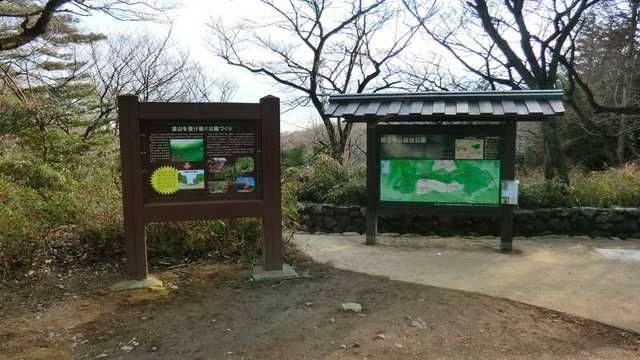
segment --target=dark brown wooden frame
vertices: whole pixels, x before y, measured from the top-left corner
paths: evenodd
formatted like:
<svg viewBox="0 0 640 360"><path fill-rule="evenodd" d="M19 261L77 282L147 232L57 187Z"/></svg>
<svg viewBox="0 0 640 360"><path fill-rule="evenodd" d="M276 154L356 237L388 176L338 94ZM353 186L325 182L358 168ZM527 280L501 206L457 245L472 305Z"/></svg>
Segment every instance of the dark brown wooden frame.
<svg viewBox="0 0 640 360"><path fill-rule="evenodd" d="M145 234L145 224L154 222L173 221L202 220L218 218L255 217L262 217L263 233L263 251L264 269L268 271L282 270L282 233L281 210L280 161L280 106L278 97L268 96L261 99L259 103L139 103L137 96L119 96L118 100L121 164L122 170L123 216L126 245L127 273L131 279L144 279L148 276L147 253ZM200 121L204 120L219 121L240 121L244 120L259 121L261 125L261 147L258 154L261 158L262 168L262 190L258 199L227 200L211 200L159 203L145 203L143 199L142 150L140 124L146 120Z"/></svg>
<svg viewBox="0 0 640 360"><path fill-rule="evenodd" d="M408 134L449 133L459 135L490 136L500 136L502 140L502 147L500 156L501 164L501 180L515 180L516 122L515 118L490 119L497 123L493 125L478 125L469 123L469 125L419 124L396 124L380 125L378 118L372 118L367 120L367 181L368 197L366 223L366 245L376 245L377 219L379 215L405 214L442 215L456 215L486 217L493 217L499 219L500 227L500 250L507 252L512 251L513 227L513 212L515 205L500 204L495 206L491 205L461 205L402 203L386 203L380 201L380 153L379 148L380 136L386 134Z"/></svg>

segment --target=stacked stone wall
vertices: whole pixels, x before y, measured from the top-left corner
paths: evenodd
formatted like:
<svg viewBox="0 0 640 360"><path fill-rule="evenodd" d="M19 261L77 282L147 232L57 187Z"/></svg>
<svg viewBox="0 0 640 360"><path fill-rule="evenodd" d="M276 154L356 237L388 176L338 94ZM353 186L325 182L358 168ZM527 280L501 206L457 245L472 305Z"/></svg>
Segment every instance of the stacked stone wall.
<svg viewBox="0 0 640 360"><path fill-rule="evenodd" d="M577 207L573 208L558 208L527 210L517 208L514 219L516 235L526 236L556 234L632 237L640 237L640 208L608 208ZM388 216L379 218L379 231L391 233L433 235L449 236L454 235L498 235L499 226L494 219L483 218L413 215L415 216ZM301 210L301 226L305 231L314 232L337 233L351 232L364 233L365 225L366 208L357 206L342 206L330 204L304 204Z"/></svg>

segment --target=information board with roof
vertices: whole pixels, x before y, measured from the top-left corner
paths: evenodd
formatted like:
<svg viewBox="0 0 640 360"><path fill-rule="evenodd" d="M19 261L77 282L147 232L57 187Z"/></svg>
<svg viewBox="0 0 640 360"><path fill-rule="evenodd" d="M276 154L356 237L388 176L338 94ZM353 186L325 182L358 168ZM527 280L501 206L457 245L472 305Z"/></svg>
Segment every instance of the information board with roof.
<svg viewBox="0 0 640 360"><path fill-rule="evenodd" d="M554 121L555 116L564 112L561 90L537 91L443 92L422 93L338 95L330 97L328 111L334 117L339 117L351 122L365 122L367 126L367 188L369 194L367 208L367 244L375 244L378 214L402 214L488 216L499 219L502 251L512 251L513 209L517 204L517 181L515 177L516 123L520 121Z"/></svg>

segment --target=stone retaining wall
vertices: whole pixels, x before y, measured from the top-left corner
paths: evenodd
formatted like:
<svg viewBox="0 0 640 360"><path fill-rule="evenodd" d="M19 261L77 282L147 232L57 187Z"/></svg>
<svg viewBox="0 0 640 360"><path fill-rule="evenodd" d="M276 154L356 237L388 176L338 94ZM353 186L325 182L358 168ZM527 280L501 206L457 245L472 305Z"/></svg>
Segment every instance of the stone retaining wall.
<svg viewBox="0 0 640 360"><path fill-rule="evenodd" d="M584 207L580 208L558 208L527 210L518 208L515 212L515 235L577 234L599 236L640 237L640 208L603 208ZM454 235L497 235L499 229L494 219L483 218L423 216L388 217L380 217L378 231L389 233L435 235L449 236ZM304 230L311 232L321 232L336 233L351 232L364 233L366 208L357 206L341 206L329 204L304 204L301 210L301 224Z"/></svg>

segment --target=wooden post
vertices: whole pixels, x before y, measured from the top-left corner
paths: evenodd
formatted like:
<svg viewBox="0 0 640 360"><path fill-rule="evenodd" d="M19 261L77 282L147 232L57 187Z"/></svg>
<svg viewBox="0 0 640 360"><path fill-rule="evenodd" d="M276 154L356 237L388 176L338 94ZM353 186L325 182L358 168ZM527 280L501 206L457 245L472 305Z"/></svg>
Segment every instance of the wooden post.
<svg viewBox="0 0 640 360"><path fill-rule="evenodd" d="M376 245L377 220L377 213L379 198L379 174L378 170L379 166L378 151L377 126L377 120L372 119L367 122L367 146L367 191L368 195L367 200L366 225L366 245Z"/></svg>
<svg viewBox="0 0 640 360"><path fill-rule="evenodd" d="M272 96L266 96L260 100L262 119L262 147L263 181L263 212L262 216L263 232L263 251L264 269L268 271L283 271L283 259L281 208L280 159L280 117L279 98Z"/></svg>
<svg viewBox="0 0 640 360"><path fill-rule="evenodd" d="M516 120L512 118L505 121L505 130L503 140L503 146L502 177L503 180L515 180L515 165L516 143ZM504 252L512 252L512 242L514 230L514 205L501 204L500 228L501 232L500 250Z"/></svg>
<svg viewBox="0 0 640 360"><path fill-rule="evenodd" d="M145 225L143 217L143 200L142 175L138 172L141 167L141 146L138 113L138 98L134 96L118 96L120 152L121 156L122 187L124 233L126 244L126 260L128 276L133 279L141 280L146 278L148 274L146 241L145 236Z"/></svg>

